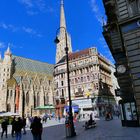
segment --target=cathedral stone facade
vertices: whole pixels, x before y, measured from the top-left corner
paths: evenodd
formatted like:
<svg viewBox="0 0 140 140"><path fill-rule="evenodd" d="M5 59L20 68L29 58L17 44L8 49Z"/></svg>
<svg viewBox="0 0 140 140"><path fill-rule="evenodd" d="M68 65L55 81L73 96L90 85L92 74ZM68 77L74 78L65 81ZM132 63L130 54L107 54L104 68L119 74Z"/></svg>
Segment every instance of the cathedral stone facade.
<svg viewBox="0 0 140 140"><path fill-rule="evenodd" d="M26 116L37 115L38 111L34 109L37 108L35 107L53 104L53 75L54 65L37 61L16 56L12 55L11 50L10 52L9 46L8 48L4 55L4 59L1 58L0 63L0 111L9 111L18 113L22 116Z"/></svg>

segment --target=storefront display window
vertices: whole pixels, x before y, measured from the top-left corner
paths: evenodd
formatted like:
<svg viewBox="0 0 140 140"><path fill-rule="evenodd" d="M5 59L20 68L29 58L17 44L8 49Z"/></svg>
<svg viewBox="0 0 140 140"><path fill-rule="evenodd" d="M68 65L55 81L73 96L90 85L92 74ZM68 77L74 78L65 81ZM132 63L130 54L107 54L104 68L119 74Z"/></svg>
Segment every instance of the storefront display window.
<svg viewBox="0 0 140 140"><path fill-rule="evenodd" d="M132 114L133 118L131 119L136 120L137 120L137 116L136 112L135 103L131 103Z"/></svg>
<svg viewBox="0 0 140 140"><path fill-rule="evenodd" d="M137 120L137 116L136 112L135 103L133 102L131 103L125 103L124 106L126 114L126 120Z"/></svg>

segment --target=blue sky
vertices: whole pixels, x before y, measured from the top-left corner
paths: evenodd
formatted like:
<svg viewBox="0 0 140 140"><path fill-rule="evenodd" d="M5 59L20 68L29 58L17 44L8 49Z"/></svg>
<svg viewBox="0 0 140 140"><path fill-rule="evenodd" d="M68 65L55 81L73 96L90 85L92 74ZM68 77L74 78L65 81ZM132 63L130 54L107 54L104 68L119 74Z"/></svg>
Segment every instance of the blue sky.
<svg viewBox="0 0 140 140"><path fill-rule="evenodd" d="M50 63L53 64L55 63L55 59L56 47L54 41L56 35L56 31L59 26L60 8L60 0L0 0L0 51L2 56L7 47L9 43L13 55L19 56L32 59ZM105 56L113 62L113 59L109 50L106 44L102 35L102 18L104 15L104 8L101 0L64 0L65 15L66 19L67 29L68 33L71 35L73 52L78 50L82 50L93 46L97 47L99 52Z"/></svg>

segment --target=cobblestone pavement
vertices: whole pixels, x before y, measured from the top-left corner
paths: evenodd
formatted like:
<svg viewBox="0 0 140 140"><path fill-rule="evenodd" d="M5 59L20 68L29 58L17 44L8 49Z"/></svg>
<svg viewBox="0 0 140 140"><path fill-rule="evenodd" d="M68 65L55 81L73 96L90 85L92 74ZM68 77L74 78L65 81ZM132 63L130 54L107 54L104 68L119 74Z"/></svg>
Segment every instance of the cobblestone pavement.
<svg viewBox="0 0 140 140"><path fill-rule="evenodd" d="M78 135L72 138L66 138L65 133L65 125L62 123L61 123L54 121L50 121L43 126L45 126L43 132L42 136L42 140L64 140L68 139L75 140L139 140L140 138L140 128L122 127L121 124L120 120L116 119L110 121L106 121L102 119L101 120L97 120L97 127L86 130L83 129L84 122L77 122L75 125L75 129L77 134ZM28 130L26 135L22 135L22 140L32 140L32 136L30 132ZM3 138L3 140L15 140L15 138L11 138L11 135L8 135L8 138ZM58 125L55 125L56 124Z"/></svg>

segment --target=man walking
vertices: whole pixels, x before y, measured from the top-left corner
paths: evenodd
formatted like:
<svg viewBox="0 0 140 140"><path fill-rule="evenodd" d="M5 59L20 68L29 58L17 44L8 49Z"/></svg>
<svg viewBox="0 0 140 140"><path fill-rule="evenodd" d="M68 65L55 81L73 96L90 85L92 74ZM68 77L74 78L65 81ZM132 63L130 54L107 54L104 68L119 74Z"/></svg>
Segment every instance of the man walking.
<svg viewBox="0 0 140 140"><path fill-rule="evenodd" d="M16 140L21 140L22 135L21 132L21 131L23 127L23 123L20 117L19 117L17 121L15 123L15 128Z"/></svg>

